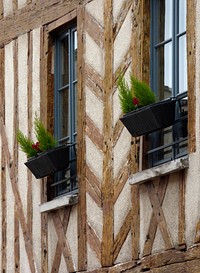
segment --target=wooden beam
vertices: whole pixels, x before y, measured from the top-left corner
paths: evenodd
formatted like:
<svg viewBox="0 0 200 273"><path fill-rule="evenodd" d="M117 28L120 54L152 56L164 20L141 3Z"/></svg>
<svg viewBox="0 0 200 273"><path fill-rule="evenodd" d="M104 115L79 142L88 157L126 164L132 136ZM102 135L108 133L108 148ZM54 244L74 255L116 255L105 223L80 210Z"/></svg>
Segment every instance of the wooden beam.
<svg viewBox="0 0 200 273"><path fill-rule="evenodd" d="M85 140L85 86L84 88L85 83L84 79L85 69L85 64L83 58L85 51L84 45L85 35L85 6L80 6L77 10L77 17L78 49L78 121L77 144L77 155L78 153L77 162L77 170L79 185L79 191L78 214L78 270L81 271L86 270L87 264L87 256L86 233L86 218L87 220L86 211L86 190L85 167L85 152L86 154Z"/></svg>
<svg viewBox="0 0 200 273"><path fill-rule="evenodd" d="M95 19L91 14L86 11L85 12L85 20L86 24L85 25L85 29L95 42L102 50L103 47L103 28Z"/></svg>
<svg viewBox="0 0 200 273"><path fill-rule="evenodd" d="M1 28L0 47L17 37L34 29L40 27L49 23L61 17L75 9L79 6L80 2L79 0L71 1L72 0L60 1L55 0L43 1L38 0L32 2L28 4L24 7L20 9L16 10L14 15L12 14L0 20Z"/></svg>
<svg viewBox="0 0 200 273"><path fill-rule="evenodd" d="M184 170L179 172L179 216L178 233L178 241L179 245L185 245L186 241L185 240L185 205L185 172Z"/></svg>
<svg viewBox="0 0 200 273"><path fill-rule="evenodd" d="M52 215L55 228L57 234L58 240L59 245L64 257L68 272L74 272L76 271L74 261L73 261L71 252L67 239L65 235L65 230L62 223L60 216L59 211L55 211L50 214Z"/></svg>
<svg viewBox="0 0 200 273"><path fill-rule="evenodd" d="M99 238L92 227L88 221L87 226L87 239L90 246L92 250L93 250L97 257L100 262L101 260L101 243Z"/></svg>
<svg viewBox="0 0 200 273"><path fill-rule="evenodd" d="M187 1L187 28L186 26L187 32L187 63L188 85L188 124L189 146L189 152L195 152L196 150L196 118L195 120L196 112L196 96L200 96L199 95L198 91L195 92L195 90L199 90L199 88L195 86L196 70L196 11L196 0L189 0L191 1Z"/></svg>
<svg viewBox="0 0 200 273"><path fill-rule="evenodd" d="M113 239L114 229L113 225L114 217L114 208L112 199L113 197L113 175L112 171L113 169L112 140L113 136L112 123L112 106L113 70L113 40L112 13L113 9L112 4L113 0L105 0L104 3L104 54L104 73L103 88L104 92L103 99L104 103L103 118L103 130L104 134L103 149L103 176L102 189L103 211L103 221L102 244L102 249L101 262L102 266L109 266L113 264L113 253L114 237Z"/></svg>
<svg viewBox="0 0 200 273"><path fill-rule="evenodd" d="M90 139L95 145L96 146L102 151L103 149L103 137L99 130L94 123L87 114L86 117L86 133L89 137Z"/></svg>
<svg viewBox="0 0 200 273"><path fill-rule="evenodd" d="M7 252L6 254L7 248L7 208L6 201L7 203L6 196L6 166L5 155L3 151L3 144L1 141L1 203L2 215L1 224L2 228L1 239L2 243L1 250L2 248L1 257L1 270L2 272L6 271L7 257ZM1 77L0 86L0 104L2 108L2 117L4 123L5 121L5 84L4 80L5 68L5 51L3 47L1 50L0 48L0 79Z"/></svg>

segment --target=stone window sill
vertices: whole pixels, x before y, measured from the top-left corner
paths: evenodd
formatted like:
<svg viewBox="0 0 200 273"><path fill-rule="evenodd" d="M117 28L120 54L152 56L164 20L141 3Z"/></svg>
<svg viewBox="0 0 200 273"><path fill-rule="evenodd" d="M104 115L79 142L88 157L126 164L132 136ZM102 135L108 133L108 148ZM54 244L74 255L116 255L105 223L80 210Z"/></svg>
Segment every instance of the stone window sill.
<svg viewBox="0 0 200 273"><path fill-rule="evenodd" d="M130 176L129 180L129 184L131 185L140 184L150 180L156 179L158 177L166 175L171 173L176 172L180 170L185 169L189 167L189 160L188 156L186 156L163 164L146 170L136 173Z"/></svg>
<svg viewBox="0 0 200 273"><path fill-rule="evenodd" d="M44 203L39 206L40 210L41 213L48 212L62 208L66 206L70 206L76 204L77 204L78 200L78 195L76 194L72 195L67 195L60 197L48 202Z"/></svg>

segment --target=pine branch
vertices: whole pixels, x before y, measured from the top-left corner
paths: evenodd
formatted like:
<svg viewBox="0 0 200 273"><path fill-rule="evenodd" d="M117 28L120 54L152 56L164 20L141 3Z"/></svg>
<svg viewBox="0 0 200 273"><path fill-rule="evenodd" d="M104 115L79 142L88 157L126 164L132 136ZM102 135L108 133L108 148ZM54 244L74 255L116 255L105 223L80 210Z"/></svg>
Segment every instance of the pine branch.
<svg viewBox="0 0 200 273"><path fill-rule="evenodd" d="M32 141L27 137L19 130L17 134L17 139L19 143L20 147L25 154L26 152L26 154L28 158L35 156L37 153L37 151L32 147L34 143L33 141Z"/></svg>

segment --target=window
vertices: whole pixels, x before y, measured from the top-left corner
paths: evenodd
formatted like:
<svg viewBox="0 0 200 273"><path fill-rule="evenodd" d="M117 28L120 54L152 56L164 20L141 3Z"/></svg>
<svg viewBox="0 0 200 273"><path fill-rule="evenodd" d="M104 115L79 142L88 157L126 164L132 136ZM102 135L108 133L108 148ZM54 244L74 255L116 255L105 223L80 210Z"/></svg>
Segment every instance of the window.
<svg viewBox="0 0 200 273"><path fill-rule="evenodd" d="M58 140L58 144L62 145L67 143L70 144L70 150L69 154L70 162L68 169L56 173L50 187L50 197L51 199L59 196L77 191L76 161L76 147L77 125L77 30L75 25L70 26L72 27L66 29L55 36L54 49L54 135Z"/></svg>
<svg viewBox="0 0 200 273"><path fill-rule="evenodd" d="M148 155L150 162L150 166L154 166L174 159L184 155L187 153L187 62L186 39L186 0L151 0L151 86L160 100L170 97L176 97L177 99L175 124L172 126L154 133L150 134L150 150L148 151Z"/></svg>

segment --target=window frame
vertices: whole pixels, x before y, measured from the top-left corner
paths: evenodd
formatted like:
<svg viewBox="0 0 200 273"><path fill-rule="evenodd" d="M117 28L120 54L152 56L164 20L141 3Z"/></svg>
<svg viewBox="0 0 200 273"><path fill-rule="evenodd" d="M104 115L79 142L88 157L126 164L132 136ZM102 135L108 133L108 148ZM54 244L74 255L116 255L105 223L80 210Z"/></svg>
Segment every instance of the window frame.
<svg viewBox="0 0 200 273"><path fill-rule="evenodd" d="M150 57L150 84L152 89L156 91L156 95L158 96L158 83L157 76L159 72L155 73L154 71L158 71L158 48L163 46L171 42L172 44L172 91L172 96L177 98L176 115L176 119L175 124L180 123L182 127L181 113L178 108L180 105L180 100L183 99L185 92L181 93L182 92L178 93L179 87L179 47L178 49L179 42L179 38L185 36L187 38L186 34L186 30L179 33L179 17L175 15L179 15L179 1L177 0L173 1L172 14L172 37L165 39L162 41L157 42L157 36L159 32L158 20L158 16L159 0L151 0L150 3ZM153 154L149 163L151 168L153 167L175 159L182 156L186 156L187 152L183 152L183 154L178 155L177 151L179 148L179 143L182 143L184 141L174 141L178 137L174 134L176 134L175 125L171 127L172 134L172 145L168 145L172 147L171 155L171 159L166 159L160 160L158 158L158 154L156 157L156 149L153 143L157 143L159 136L163 134L164 139L164 130L161 130L160 129L160 134L157 132L150 135L151 148L147 153L148 156L151 152ZM187 46L186 48L186 55L187 53ZM187 0L186 2L186 8L187 6ZM188 77L187 73L185 77ZM187 143L187 138L185 138L185 139ZM164 154L164 148L163 150L163 156ZM167 146L166 144L162 147ZM168 127L166 130L170 129Z"/></svg>

